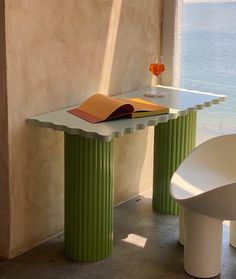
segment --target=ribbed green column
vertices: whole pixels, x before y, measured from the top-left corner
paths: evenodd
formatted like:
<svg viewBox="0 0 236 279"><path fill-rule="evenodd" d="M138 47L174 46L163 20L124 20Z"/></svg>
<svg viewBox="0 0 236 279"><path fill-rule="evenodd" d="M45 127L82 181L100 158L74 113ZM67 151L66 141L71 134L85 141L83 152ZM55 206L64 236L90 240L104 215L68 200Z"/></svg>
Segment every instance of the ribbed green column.
<svg viewBox="0 0 236 279"><path fill-rule="evenodd" d="M97 261L107 257L111 254L112 250L113 236L113 142L104 142L93 139L88 139L78 135L72 135L65 133L65 197L65 252L68 257L76 261L86 262L91 261Z"/></svg>
<svg viewBox="0 0 236 279"><path fill-rule="evenodd" d="M178 204L172 200L169 191L170 181L173 174L182 161L192 150L195 146L196 136L196 119L197 117L196 112L189 112L186 116L182 116L174 120L171 120L165 123L158 124L155 128L154 153L154 166L153 197L153 210L160 213L167 214L171 214L175 215L178 214Z"/></svg>

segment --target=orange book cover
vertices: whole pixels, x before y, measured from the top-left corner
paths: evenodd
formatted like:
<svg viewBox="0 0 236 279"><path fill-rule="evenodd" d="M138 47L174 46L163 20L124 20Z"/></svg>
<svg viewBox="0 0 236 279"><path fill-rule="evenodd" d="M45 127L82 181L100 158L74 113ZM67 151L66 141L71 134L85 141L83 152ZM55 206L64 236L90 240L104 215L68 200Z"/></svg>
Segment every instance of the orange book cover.
<svg viewBox="0 0 236 279"><path fill-rule="evenodd" d="M161 114L169 112L169 108L165 106L157 104L152 103L140 98L129 99L117 98L112 97L101 94L95 94L90 97L77 108L72 109L67 111L76 116L88 121L92 123L96 123L124 117L130 118L147 116Z"/></svg>

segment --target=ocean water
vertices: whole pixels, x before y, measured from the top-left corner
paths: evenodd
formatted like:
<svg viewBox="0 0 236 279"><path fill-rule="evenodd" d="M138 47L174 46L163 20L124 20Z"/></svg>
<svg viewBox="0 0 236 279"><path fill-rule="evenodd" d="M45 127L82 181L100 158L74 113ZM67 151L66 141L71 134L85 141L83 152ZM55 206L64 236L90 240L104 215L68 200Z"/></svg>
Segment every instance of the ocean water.
<svg viewBox="0 0 236 279"><path fill-rule="evenodd" d="M193 89L227 95L227 101L218 105L203 110L198 112L198 127L197 131L199 135L213 136L228 133L236 133L236 1L229 3L224 2L220 3L184 3L183 24L181 75L181 79L180 86L184 88Z"/></svg>

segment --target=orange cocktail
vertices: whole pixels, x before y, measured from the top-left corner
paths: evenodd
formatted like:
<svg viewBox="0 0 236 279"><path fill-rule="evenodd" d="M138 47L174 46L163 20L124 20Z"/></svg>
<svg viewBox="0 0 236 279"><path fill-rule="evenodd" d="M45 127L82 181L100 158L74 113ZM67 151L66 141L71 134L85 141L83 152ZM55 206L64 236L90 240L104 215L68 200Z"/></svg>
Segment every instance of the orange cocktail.
<svg viewBox="0 0 236 279"><path fill-rule="evenodd" d="M149 70L150 72L157 77L158 76L164 71L165 71L165 67L164 64L152 63L151 65L150 63Z"/></svg>
<svg viewBox="0 0 236 279"><path fill-rule="evenodd" d="M149 70L153 75L156 78L163 72L165 71L165 67L163 63L151 63L149 66ZM143 95L150 97L154 97L163 98L164 96L163 92L162 92L158 89L156 85L152 86L151 85L150 91L144 93L146 94ZM157 62L157 59L156 60Z"/></svg>

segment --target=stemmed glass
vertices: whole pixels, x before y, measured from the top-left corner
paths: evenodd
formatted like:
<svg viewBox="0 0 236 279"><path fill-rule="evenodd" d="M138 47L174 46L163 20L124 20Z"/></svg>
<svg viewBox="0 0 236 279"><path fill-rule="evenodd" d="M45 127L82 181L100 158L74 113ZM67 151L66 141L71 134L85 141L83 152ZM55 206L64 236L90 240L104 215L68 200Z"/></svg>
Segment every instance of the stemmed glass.
<svg viewBox="0 0 236 279"><path fill-rule="evenodd" d="M157 87L156 88L158 77L159 77L161 73L165 71L165 68L162 57L161 56L160 63L157 63L157 58L155 59L156 61L155 63L151 63L149 67L149 71L152 73L153 77L153 79L155 82L154 86L152 86L150 91L146 92L145 91L145 96L161 98L164 97L163 93L159 91Z"/></svg>

